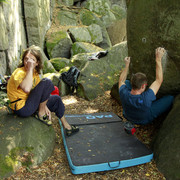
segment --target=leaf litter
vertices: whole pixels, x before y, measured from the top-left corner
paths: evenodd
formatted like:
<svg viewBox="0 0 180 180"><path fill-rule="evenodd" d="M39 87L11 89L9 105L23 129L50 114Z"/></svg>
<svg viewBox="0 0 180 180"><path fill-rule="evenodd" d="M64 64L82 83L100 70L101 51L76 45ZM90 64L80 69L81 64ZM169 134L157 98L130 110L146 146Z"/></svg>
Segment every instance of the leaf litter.
<svg viewBox="0 0 180 180"><path fill-rule="evenodd" d="M53 127L56 133L56 144L54 150L53 155L44 162L38 166L34 167L29 167L29 170L25 167L21 167L17 172L8 178L5 178L5 180L40 180L38 179L47 180L59 180L63 179L70 180L120 180L165 180L165 178L161 172L157 169L156 164L154 160L148 163L136 166L116 170L100 172L83 174L77 175L73 175L70 170L63 143L59 122L57 117L54 114L52 115ZM102 96L100 96L95 99L91 101L86 100L78 97L76 95L72 96L66 96L62 97L64 104L68 100L72 100L72 103L65 104L66 110L65 114L81 114L99 112L113 112L118 115L122 117L122 107L118 104L116 100L112 98L109 90ZM154 124L143 126L136 126L136 132L135 134L137 138L149 147L151 147L151 143L157 128ZM125 119L122 120L125 121Z"/></svg>

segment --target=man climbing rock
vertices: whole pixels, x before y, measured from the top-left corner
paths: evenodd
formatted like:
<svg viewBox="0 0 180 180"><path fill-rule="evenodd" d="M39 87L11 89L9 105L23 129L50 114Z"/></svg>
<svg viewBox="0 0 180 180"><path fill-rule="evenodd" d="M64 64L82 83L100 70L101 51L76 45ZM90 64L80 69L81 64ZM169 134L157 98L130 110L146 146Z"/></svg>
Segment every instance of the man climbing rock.
<svg viewBox="0 0 180 180"><path fill-rule="evenodd" d="M173 96L168 95L156 100L156 95L163 81L162 60L162 58L165 52L166 52L164 48L158 47L155 52L156 58L156 77L155 81L151 84L147 90L146 91L147 83L147 79L146 75L140 72L137 73L131 76L131 82L128 80L126 80L129 68L130 61L130 57L127 57L124 59L125 63L125 67L120 76L119 81L119 89L120 99L122 103L124 117L129 121L135 124L146 124L150 123L156 118L163 113L167 111L171 108L174 98Z"/></svg>

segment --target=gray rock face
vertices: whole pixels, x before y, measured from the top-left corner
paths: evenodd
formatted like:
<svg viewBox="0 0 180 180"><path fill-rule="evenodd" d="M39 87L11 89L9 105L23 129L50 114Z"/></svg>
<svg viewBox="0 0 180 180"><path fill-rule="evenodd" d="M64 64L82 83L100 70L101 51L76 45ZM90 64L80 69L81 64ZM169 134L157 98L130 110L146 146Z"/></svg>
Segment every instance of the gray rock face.
<svg viewBox="0 0 180 180"><path fill-rule="evenodd" d="M159 169L165 176L168 180L179 180L180 178L180 171L179 173L180 162L179 157L180 159L180 135L179 131L180 127L180 110L179 112L180 106L180 96L179 94L176 98L172 109L164 121L160 130L156 138L155 137L154 148L154 152L155 160Z"/></svg>
<svg viewBox="0 0 180 180"><path fill-rule="evenodd" d="M5 50L8 49L8 37L6 25L5 18L4 16L2 7L0 5L0 15L1 13L0 20L0 33L1 31L0 36L0 40L1 38L0 44L0 48L1 50Z"/></svg>
<svg viewBox="0 0 180 180"><path fill-rule="evenodd" d="M60 25L65 26L65 25L68 26L68 25L71 26L77 26L78 25L77 20L77 15L75 13L68 11L65 10L61 11L58 13L58 17Z"/></svg>
<svg viewBox="0 0 180 180"><path fill-rule="evenodd" d="M155 77L155 49L160 46L165 48L168 52L167 56L163 58L162 65L163 63L164 80L158 94L161 95L166 94L180 94L180 62L179 64L180 56L180 38L179 34L180 24L180 5L178 0L174 0L172 4L167 1L159 0L158 1L154 0L148 1L138 0L140 1L129 1L128 5L127 18L127 33L128 51L131 58L130 74L135 73L139 71L144 72L147 76L149 80L148 84L150 84L154 81ZM179 159L180 155L180 145L179 147L180 138L179 133L180 123L179 118L180 120L179 110L180 106L179 95L178 96L173 107L173 108L164 121L158 134L155 141L154 147L155 161L157 162L157 166L167 179L171 180L175 180L180 179L180 175L179 171L180 163Z"/></svg>
<svg viewBox="0 0 180 180"><path fill-rule="evenodd" d="M70 58L71 55L70 52L72 44L72 42L67 32L59 31L55 32L48 32L46 35L46 46L48 54L50 58L62 57L66 58Z"/></svg>
<svg viewBox="0 0 180 180"><path fill-rule="evenodd" d="M5 75L6 73L6 68L3 68L7 66L6 60L6 56L5 51L1 52L0 53L0 62L1 60L0 69L0 73L1 75Z"/></svg>
<svg viewBox="0 0 180 180"><path fill-rule="evenodd" d="M104 50L99 47L89 43L81 42L76 42L72 45L71 54L73 56L77 54L82 53L97 52L102 50Z"/></svg>
<svg viewBox="0 0 180 180"><path fill-rule="evenodd" d="M180 42L180 37L179 33L180 25L180 4L178 0L174 0L170 5L168 1L158 0L159 1L154 0L148 1L145 4L143 0L137 1L129 1L127 15L127 34L128 48L129 56L131 56L132 61L130 71L130 73L134 73L139 71L143 72L147 74L149 80L148 84L155 80L155 49L160 46L165 48L168 52L167 57L163 61L164 81L160 89L160 93L165 94L178 94L180 91Z"/></svg>
<svg viewBox="0 0 180 180"><path fill-rule="evenodd" d="M49 1L51 0L38 1L32 0L34 1L9 0L8 3L1 2L0 9L0 51L6 54L5 58L2 54L0 58L0 63L4 69L2 70L0 67L0 74L4 75L5 74L11 74L17 67L19 63L21 54L24 49L31 45L35 45L40 46L42 49L44 45L44 37L47 30L50 26L51 22L50 23L53 1L55 0Z"/></svg>
<svg viewBox="0 0 180 180"><path fill-rule="evenodd" d="M118 81L119 77L119 73L122 68L124 65L124 57L126 57L128 53L127 50L127 45L126 41L116 45L111 48L106 56L96 60L92 61L88 61L88 57L84 56L84 63L83 64L83 60L79 61L80 67L82 68L81 70L81 74L79 78L79 82L78 95L83 97L89 100L96 98L96 97L105 93L105 91L110 90L114 83ZM78 65L78 61L74 57L72 61ZM78 56L75 57L78 59Z"/></svg>
<svg viewBox="0 0 180 180"><path fill-rule="evenodd" d="M45 35L51 24L50 18L51 16L51 7L50 0L40 1L36 2L38 1L32 0L33 1L24 0L24 9L26 21L26 27L27 31L28 39L29 46L34 45L41 46L39 47L43 48Z"/></svg>
<svg viewBox="0 0 180 180"><path fill-rule="evenodd" d="M5 75L3 74L12 73L19 63L19 58L23 48L26 48L26 42L25 31L23 23L22 12L21 13L22 7L20 1L21 0L13 0L15 1L10 1L7 3L2 3L0 7L0 25L1 29L0 42L0 51L5 53L7 55L6 56L2 58L1 56L0 60L0 64L3 66L4 70L0 69L0 74Z"/></svg>
<svg viewBox="0 0 180 180"><path fill-rule="evenodd" d="M76 27L74 28L70 28L69 30L71 37L73 41L82 42L89 42L90 44L91 40L91 37L89 32L87 28L85 27Z"/></svg>
<svg viewBox="0 0 180 180"><path fill-rule="evenodd" d="M27 166L36 165L41 163L47 159L52 153L54 148L55 142L55 132L53 128L46 125L39 121L33 117L23 118L8 114L5 110L1 110L0 113L1 118L0 121L0 174L0 178L6 177L11 174L17 169L22 166Z"/></svg>

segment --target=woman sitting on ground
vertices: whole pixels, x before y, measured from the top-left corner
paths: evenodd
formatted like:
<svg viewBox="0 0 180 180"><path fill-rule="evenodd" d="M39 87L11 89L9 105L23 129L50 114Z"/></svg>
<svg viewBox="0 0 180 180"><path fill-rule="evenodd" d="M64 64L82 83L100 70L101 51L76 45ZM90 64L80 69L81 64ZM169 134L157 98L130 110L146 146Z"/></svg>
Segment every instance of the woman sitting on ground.
<svg viewBox="0 0 180 180"><path fill-rule="evenodd" d="M67 135L69 136L74 133L79 131L79 128L75 126L70 126L66 120L64 116L65 108L60 96L56 95L50 95L53 90L54 92L54 86L50 79L44 78L41 81L39 75L42 68L42 60L40 52L37 49L29 48L23 53L22 58L22 64L12 73L11 77L8 82L7 89L7 94L10 101L10 107L16 115L23 117L27 117L34 114L37 119L43 122L48 125L52 125L51 118L51 112L54 112L61 121L65 129Z"/></svg>

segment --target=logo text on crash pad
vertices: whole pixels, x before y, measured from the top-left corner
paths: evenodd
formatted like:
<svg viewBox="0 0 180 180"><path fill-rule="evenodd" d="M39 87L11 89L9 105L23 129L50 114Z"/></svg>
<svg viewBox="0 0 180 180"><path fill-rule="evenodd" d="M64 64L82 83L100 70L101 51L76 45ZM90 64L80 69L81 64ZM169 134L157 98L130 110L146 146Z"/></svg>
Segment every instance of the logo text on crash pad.
<svg viewBox="0 0 180 180"><path fill-rule="evenodd" d="M87 118L85 119L95 119L100 118L98 119L107 118L112 118L114 116L110 115L95 115L91 116L93 115L89 115L85 117Z"/></svg>

